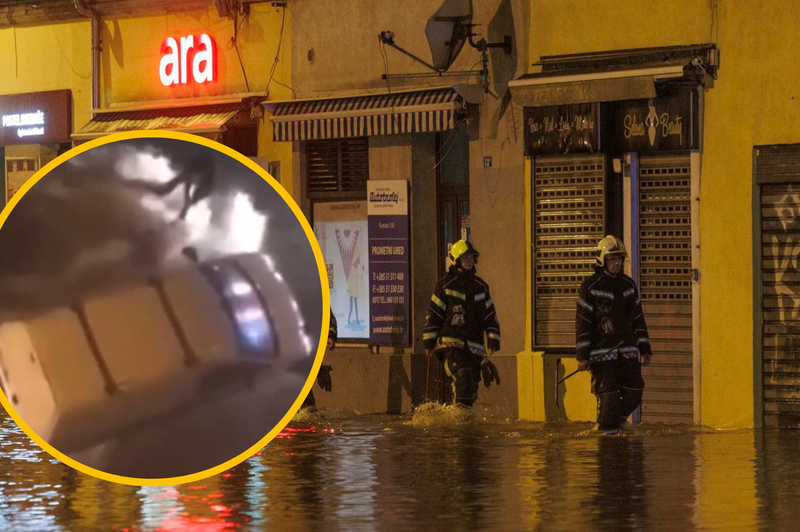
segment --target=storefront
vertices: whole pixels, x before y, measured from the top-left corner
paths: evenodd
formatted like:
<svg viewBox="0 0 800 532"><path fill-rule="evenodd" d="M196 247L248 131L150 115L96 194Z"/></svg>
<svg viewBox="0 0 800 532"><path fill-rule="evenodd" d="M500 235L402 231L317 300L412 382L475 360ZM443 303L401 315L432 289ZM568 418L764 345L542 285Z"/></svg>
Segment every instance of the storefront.
<svg viewBox="0 0 800 532"><path fill-rule="evenodd" d="M640 419L652 422L689 423L699 420L699 340L695 332L699 321L699 236L697 232L699 183L704 86L710 86L710 72L718 60L713 46L542 57L543 72L524 76L511 84L513 97L525 106L526 157L530 157L532 349L544 351L547 371L557 371L561 357L574 353L575 301L580 284L593 270L596 243L607 233L622 237L629 251L628 274L638 282L654 352L658 354L652 366L644 370L647 385Z"/></svg>
<svg viewBox="0 0 800 532"><path fill-rule="evenodd" d="M327 266L333 312L337 316L340 342L357 346L422 351L415 342L430 296L450 245L469 230L468 157L468 136L466 132L467 101L452 87L345 97L268 103L276 142L292 142L300 161L295 187L302 195L300 202L311 221ZM460 197L442 192L457 190L460 183L465 190ZM437 199L449 202L449 208L437 208Z"/></svg>
<svg viewBox="0 0 800 532"><path fill-rule="evenodd" d="M755 357L756 395L762 398L761 412L755 414L762 418L764 426L796 427L800 419L800 406L796 400L800 391L800 366L797 362L797 351L800 344L800 271L796 260L800 251L800 145L796 144L756 146L753 153L754 167L753 250L756 281L755 322L756 326Z"/></svg>
<svg viewBox="0 0 800 532"><path fill-rule="evenodd" d="M4 203L8 202L27 180L46 164L71 147L69 143L72 126L72 95L70 90L56 90L40 92L0 96L0 158L4 171L5 196Z"/></svg>
<svg viewBox="0 0 800 532"><path fill-rule="evenodd" d="M116 19L115 45L133 51L121 57L112 46L104 51L103 69L92 74L101 78L100 96L96 96L90 119L78 125L71 138L76 145L102 136L119 132L142 130L167 130L184 132L201 136L223 144L252 159L280 181L282 155L272 152L261 102L270 98L266 91L250 90L255 83L266 84L267 69L250 70L251 78L247 78L247 63L239 63L241 53L267 54L266 42L247 43L241 38L235 50L224 45L229 39L233 21L224 18L208 20L204 13L203 22L183 21L176 27L163 32L163 20L156 18ZM262 8L247 19L249 23L264 27L281 21L280 10Z"/></svg>

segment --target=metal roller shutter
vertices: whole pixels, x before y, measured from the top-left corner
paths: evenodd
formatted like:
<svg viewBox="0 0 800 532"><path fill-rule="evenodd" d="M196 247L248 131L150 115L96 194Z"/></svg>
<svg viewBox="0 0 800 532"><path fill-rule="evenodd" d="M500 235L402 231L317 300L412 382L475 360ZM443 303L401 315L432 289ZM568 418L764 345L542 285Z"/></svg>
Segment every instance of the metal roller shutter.
<svg viewBox="0 0 800 532"><path fill-rule="evenodd" d="M535 307L534 342L539 347L560 347L575 348L575 303L580 283L593 272L595 244L605 235L605 159L603 155L580 156L537 158L534 164L534 279Z"/></svg>
<svg viewBox="0 0 800 532"><path fill-rule="evenodd" d="M686 156L658 156L641 158L639 176L639 274L640 294L654 354L653 363L642 370L646 383L642 408L642 421L693 424L693 382L692 311L691 186L690 157Z"/></svg>
<svg viewBox="0 0 800 532"><path fill-rule="evenodd" d="M798 255L800 251L800 183L765 184L761 187L762 301L762 337L764 424L768 426L787 426L800 424L800 270L798 266Z"/></svg>
<svg viewBox="0 0 800 532"><path fill-rule="evenodd" d="M755 181L760 187L760 221L761 315L760 324L762 368L763 422L765 426L797 426L800 422L800 264L797 259L800 254L800 144L757 146L755 152Z"/></svg>

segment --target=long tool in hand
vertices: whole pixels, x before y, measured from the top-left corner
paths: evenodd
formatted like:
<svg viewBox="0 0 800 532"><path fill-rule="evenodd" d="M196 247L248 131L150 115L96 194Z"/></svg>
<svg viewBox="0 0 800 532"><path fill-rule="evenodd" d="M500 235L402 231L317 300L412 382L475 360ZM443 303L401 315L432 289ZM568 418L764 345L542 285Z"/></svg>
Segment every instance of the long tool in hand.
<svg viewBox="0 0 800 532"><path fill-rule="evenodd" d="M427 361L426 379L425 398L426 403L430 402L429 389L430 381L430 377L431 361L432 355L428 352L426 353Z"/></svg>
<svg viewBox="0 0 800 532"><path fill-rule="evenodd" d="M559 385L576 374L583 370L579 368L568 375L557 381L555 385L555 404L558 409L558 405L558 389ZM616 349L622 346L623 342L624 341L620 341L614 346L590 359L590 362L596 360L605 356Z"/></svg>

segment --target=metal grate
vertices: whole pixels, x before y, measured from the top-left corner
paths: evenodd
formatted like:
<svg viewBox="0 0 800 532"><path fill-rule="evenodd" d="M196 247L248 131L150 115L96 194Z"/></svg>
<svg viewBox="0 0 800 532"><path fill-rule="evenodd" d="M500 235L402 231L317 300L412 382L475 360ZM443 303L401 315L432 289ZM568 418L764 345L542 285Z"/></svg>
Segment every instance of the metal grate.
<svg viewBox="0 0 800 532"><path fill-rule="evenodd" d="M691 182L690 159L688 155L675 157L642 157L640 161L639 182L639 272L640 293L654 353L653 365L643 369L646 384L642 412L642 421L691 424L693 420L692 300L691 205Z"/></svg>
<svg viewBox="0 0 800 532"><path fill-rule="evenodd" d="M369 161L368 138L362 138L310 141L306 142L307 197L311 199L364 199L366 195L366 185L369 175Z"/></svg>
<svg viewBox="0 0 800 532"><path fill-rule="evenodd" d="M797 260L800 249L800 182L761 185L761 227L762 327L762 364L764 424L768 426L797 426L800 422L800 267ZM778 181L770 173L764 172L762 182ZM776 164L760 161L761 167L778 168ZM766 150L768 156L778 157L781 153L772 153Z"/></svg>
<svg viewBox="0 0 800 532"><path fill-rule="evenodd" d="M539 347L574 347L575 341L574 330L575 300L579 286L593 271L596 244L605 234L605 161L602 155L537 158L534 167L534 265L535 311L534 342Z"/></svg>

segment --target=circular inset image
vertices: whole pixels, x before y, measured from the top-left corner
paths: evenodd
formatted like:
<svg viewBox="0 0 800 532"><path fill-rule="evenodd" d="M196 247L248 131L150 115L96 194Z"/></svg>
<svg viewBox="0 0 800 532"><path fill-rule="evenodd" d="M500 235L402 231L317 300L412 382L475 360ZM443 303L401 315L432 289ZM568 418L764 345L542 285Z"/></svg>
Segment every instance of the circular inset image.
<svg viewBox="0 0 800 532"><path fill-rule="evenodd" d="M273 438L297 412L309 392L321 362L329 316L328 290L320 250L306 219L286 191L252 160L218 143L191 135L171 132L138 132L117 134L81 145L51 162L25 184L0 214L0 377L3 406L30 437L53 456L84 472L103 479L134 485L172 485L206 478L244 461Z"/></svg>

